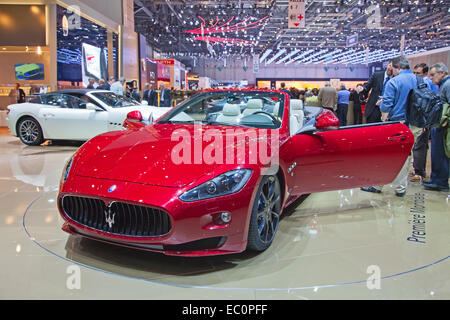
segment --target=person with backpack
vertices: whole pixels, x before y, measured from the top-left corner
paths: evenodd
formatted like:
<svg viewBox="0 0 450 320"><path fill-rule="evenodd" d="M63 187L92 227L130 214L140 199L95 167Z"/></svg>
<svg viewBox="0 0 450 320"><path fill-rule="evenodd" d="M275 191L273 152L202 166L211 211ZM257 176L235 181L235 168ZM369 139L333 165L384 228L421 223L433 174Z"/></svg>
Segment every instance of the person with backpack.
<svg viewBox="0 0 450 320"><path fill-rule="evenodd" d="M426 169L427 155L429 147L428 142L429 142L431 129L430 127L424 127L423 132L416 141L413 148L413 166L414 170L410 181L415 182L423 181L426 177ZM438 86L433 84L431 80L428 76L429 67L424 63L419 63L414 67L413 71L416 76L422 78L429 86L432 91L438 94L439 88ZM430 97L435 95L430 94L426 94Z"/></svg>
<svg viewBox="0 0 450 320"><path fill-rule="evenodd" d="M434 84L439 85L439 96L443 103L443 109L440 121L436 126L431 129L431 176L430 180L424 180L423 185L426 190L441 191L449 192L449 185L448 181L449 175L450 141L450 132L449 128L450 116L450 77L448 73L448 67L442 63L438 63L433 65L430 69L429 75Z"/></svg>
<svg viewBox="0 0 450 320"><path fill-rule="evenodd" d="M407 105L410 92L417 87L418 81L410 68L409 62L405 57L401 56L393 59L391 62L394 78L393 78L387 82L383 95L380 107L382 114L382 121L407 121ZM392 184L395 189L395 194L399 197L403 197L406 193L408 182L408 172L411 162L411 155L407 159L400 172ZM413 134L415 139L422 133L422 129L410 124L409 127ZM360 190L377 193L381 193L381 190L371 186L362 188Z"/></svg>

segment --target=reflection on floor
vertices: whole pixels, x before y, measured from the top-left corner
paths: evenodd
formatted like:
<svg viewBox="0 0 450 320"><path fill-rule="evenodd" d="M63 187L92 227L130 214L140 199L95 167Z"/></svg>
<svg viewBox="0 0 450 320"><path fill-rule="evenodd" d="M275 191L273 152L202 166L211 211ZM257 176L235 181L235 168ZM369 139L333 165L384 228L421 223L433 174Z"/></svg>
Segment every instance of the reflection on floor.
<svg viewBox="0 0 450 320"><path fill-rule="evenodd" d="M1 283L0 298L86 299L111 298L136 299L414 299L450 299L450 234L449 198L447 193L426 191L417 183L411 183L404 199L396 197L392 188L386 187L381 194L364 193L357 189L319 193L304 197L289 207L281 221L275 242L267 251L257 254L247 252L228 256L201 258L181 258L118 247L66 234L61 229L62 221L56 209L56 199L62 167L79 146L67 144L27 147L3 131L0 135L0 221ZM418 226L413 219L413 211L418 202L425 204L425 236L419 241L412 241L412 233Z"/></svg>

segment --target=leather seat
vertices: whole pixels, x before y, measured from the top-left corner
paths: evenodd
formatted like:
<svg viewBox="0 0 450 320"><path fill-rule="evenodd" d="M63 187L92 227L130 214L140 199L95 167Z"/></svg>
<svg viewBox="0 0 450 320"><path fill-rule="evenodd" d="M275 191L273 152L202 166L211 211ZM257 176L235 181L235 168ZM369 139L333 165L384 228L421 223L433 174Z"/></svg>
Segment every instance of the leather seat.
<svg viewBox="0 0 450 320"><path fill-rule="evenodd" d="M247 103L246 109L243 111L242 116L243 117L250 115L258 111L261 111L263 106L263 103L261 99L250 99Z"/></svg>
<svg viewBox="0 0 450 320"><path fill-rule="evenodd" d="M292 135L302 128L304 119L303 102L302 100L296 99L291 99L290 102L290 134Z"/></svg>
<svg viewBox="0 0 450 320"><path fill-rule="evenodd" d="M221 122L225 123L236 124L238 123L241 115L240 108L240 106L236 104L230 104L226 103L223 108L222 113L216 119L217 122Z"/></svg>
<svg viewBox="0 0 450 320"><path fill-rule="evenodd" d="M273 110L273 115L276 117L280 116L279 115L280 102L277 102L274 107Z"/></svg>

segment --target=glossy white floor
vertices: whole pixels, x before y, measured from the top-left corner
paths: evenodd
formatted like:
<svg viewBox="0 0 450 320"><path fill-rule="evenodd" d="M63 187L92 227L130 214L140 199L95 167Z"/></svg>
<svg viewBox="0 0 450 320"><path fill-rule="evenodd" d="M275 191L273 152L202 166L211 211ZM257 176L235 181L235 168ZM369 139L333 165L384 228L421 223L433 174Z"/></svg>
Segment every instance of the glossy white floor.
<svg viewBox="0 0 450 320"><path fill-rule="evenodd" d="M381 195L362 192L358 189L314 194L292 207L282 220L275 242L267 251L257 255L248 253L219 257L187 259L121 248L71 236L61 231L62 220L58 214L55 202L62 166L78 147L67 145L53 145L28 148L4 130L0 133L0 299L256 299L450 299L450 223L449 200L447 193L424 191L418 183L411 183L405 198L396 197L392 189L386 188ZM412 220L411 208L419 208L424 203L425 227L424 243L408 241L414 228L422 228Z"/></svg>

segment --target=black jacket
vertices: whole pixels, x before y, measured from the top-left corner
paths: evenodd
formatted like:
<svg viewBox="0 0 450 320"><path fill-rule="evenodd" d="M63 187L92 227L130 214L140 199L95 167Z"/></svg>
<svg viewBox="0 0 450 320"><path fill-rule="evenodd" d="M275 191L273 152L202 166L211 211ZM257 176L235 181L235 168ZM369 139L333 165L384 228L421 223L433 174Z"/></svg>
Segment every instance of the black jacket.
<svg viewBox="0 0 450 320"><path fill-rule="evenodd" d="M26 102L25 97L26 97L25 93L23 89L19 88L18 91L19 91L18 100L17 102L19 103L23 103Z"/></svg>
<svg viewBox="0 0 450 320"><path fill-rule="evenodd" d="M98 86L97 89L100 90L110 90L110 86L111 87L109 83L105 83L103 84Z"/></svg>
<svg viewBox="0 0 450 320"><path fill-rule="evenodd" d="M364 91L363 92L366 97L369 93L371 91L368 101L366 105L365 114L364 114L367 119L374 111L380 112L379 108L376 104L380 97L382 93L383 88L385 71L380 71L374 73L370 78L367 83L364 87Z"/></svg>
<svg viewBox="0 0 450 320"><path fill-rule="evenodd" d="M154 90L145 90L143 94L143 100L146 100L150 106L157 106L157 92Z"/></svg>
<svg viewBox="0 0 450 320"><path fill-rule="evenodd" d="M164 91L164 101L160 101L160 107L171 107L172 97L171 91L170 90L166 88ZM160 96L162 93L161 91L161 93Z"/></svg>

